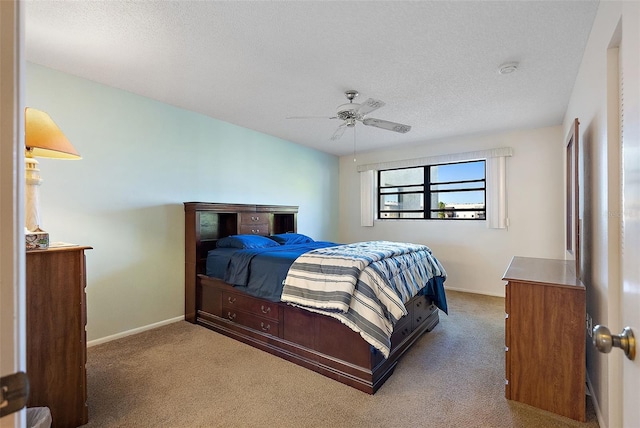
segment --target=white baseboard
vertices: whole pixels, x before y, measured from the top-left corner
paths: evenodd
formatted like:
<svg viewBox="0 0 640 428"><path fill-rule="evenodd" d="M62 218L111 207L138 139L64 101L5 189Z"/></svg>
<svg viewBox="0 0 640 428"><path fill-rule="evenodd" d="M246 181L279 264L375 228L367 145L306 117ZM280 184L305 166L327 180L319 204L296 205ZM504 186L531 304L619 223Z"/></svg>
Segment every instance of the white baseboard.
<svg viewBox="0 0 640 428"><path fill-rule="evenodd" d="M591 398L594 407L598 422L600 428L607 428L607 425L604 420L597 398L593 392L593 386L590 380L588 372L586 373L586 381L587 385L588 393Z"/></svg>
<svg viewBox="0 0 640 428"><path fill-rule="evenodd" d="M475 294L484 295L488 296L505 298L505 294L494 293L490 293L482 291L465 289L464 288L452 287L445 286L445 291L447 290L456 291Z"/></svg>
<svg viewBox="0 0 640 428"><path fill-rule="evenodd" d="M184 316L177 317L158 322L119 333L98 339L92 340L87 343L87 347L91 347L97 345L115 340L121 338L149 330L166 325L176 322L184 320Z"/></svg>

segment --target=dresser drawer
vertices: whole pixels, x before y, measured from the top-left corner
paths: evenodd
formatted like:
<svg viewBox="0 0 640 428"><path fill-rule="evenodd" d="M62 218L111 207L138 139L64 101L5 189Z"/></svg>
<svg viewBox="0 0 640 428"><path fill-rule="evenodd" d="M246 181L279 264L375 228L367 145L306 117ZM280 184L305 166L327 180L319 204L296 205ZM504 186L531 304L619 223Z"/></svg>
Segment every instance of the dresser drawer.
<svg viewBox="0 0 640 428"><path fill-rule="evenodd" d="M246 212L240 213L240 218L239 233L242 234L269 235L269 218L268 213Z"/></svg>
<svg viewBox="0 0 640 428"><path fill-rule="evenodd" d="M244 294L227 292L223 292L222 300L223 310L223 317L226 317L228 310L242 311L275 321L279 321L278 304L274 302L267 302L255 299L252 297Z"/></svg>
<svg viewBox="0 0 640 428"><path fill-rule="evenodd" d="M242 234L265 235L269 235L269 224L241 224L240 226L239 233Z"/></svg>
<svg viewBox="0 0 640 428"><path fill-rule="evenodd" d="M246 213L240 213L240 222L242 225L255 224L268 224L269 220L268 213L245 212Z"/></svg>

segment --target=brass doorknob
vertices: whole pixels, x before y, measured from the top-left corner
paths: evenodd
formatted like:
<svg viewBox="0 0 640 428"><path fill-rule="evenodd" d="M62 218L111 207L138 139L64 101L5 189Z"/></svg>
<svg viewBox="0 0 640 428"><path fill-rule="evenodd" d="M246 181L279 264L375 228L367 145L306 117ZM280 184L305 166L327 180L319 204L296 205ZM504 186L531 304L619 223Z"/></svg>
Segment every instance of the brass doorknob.
<svg viewBox="0 0 640 428"><path fill-rule="evenodd" d="M596 325L593 329L593 343L597 350L604 353L609 353L614 346L622 349L629 360L635 360L635 338L630 327L625 327L620 335L611 335L610 331L606 326Z"/></svg>

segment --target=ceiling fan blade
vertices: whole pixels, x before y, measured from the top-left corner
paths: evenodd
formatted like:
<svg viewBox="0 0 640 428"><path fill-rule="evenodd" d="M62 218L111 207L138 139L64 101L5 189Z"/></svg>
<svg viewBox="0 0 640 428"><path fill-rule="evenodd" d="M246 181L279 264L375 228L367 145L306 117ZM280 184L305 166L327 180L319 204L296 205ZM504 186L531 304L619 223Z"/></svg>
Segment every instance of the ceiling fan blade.
<svg viewBox="0 0 640 428"><path fill-rule="evenodd" d="M330 139L330 140L334 141L340 139L344 133L347 128L347 123L345 122L338 127Z"/></svg>
<svg viewBox="0 0 640 428"><path fill-rule="evenodd" d="M383 101L370 98L369 98L361 104L357 112L364 116L365 115L384 106L385 104Z"/></svg>
<svg viewBox="0 0 640 428"><path fill-rule="evenodd" d="M335 116L333 117L321 116L295 116L291 117L286 117L286 119L336 119L339 117Z"/></svg>
<svg viewBox="0 0 640 428"><path fill-rule="evenodd" d="M372 126L392 131L400 133L406 133L411 130L411 126L379 119L371 118L367 118L362 121L364 125Z"/></svg>

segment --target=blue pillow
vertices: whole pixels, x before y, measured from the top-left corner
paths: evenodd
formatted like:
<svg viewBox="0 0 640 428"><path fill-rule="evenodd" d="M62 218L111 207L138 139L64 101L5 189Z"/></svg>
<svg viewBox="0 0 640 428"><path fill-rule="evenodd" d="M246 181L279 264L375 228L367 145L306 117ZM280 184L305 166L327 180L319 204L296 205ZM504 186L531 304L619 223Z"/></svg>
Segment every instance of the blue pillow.
<svg viewBox="0 0 640 428"><path fill-rule="evenodd" d="M282 245L293 244L302 244L307 243L314 242L314 240L306 235L295 233L286 233L282 234L271 235L270 238L275 241Z"/></svg>
<svg viewBox="0 0 640 428"><path fill-rule="evenodd" d="M252 249L257 248L278 247L279 243L267 237L258 235L232 235L227 237L222 238L217 241L217 247L222 248Z"/></svg>

